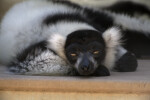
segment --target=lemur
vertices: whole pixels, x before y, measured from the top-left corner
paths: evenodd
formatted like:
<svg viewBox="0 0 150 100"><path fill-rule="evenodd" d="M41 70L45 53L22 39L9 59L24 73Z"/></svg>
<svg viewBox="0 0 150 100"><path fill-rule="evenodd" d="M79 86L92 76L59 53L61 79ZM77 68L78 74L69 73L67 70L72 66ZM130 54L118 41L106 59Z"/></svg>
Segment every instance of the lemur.
<svg viewBox="0 0 150 100"><path fill-rule="evenodd" d="M135 18L129 17L134 15L135 12L150 15L150 9L144 5L127 1L117 3L108 7L98 8L98 9L82 6L78 4L68 1L60 0L39 0L35 1L29 0L31 1L25 1L14 6L8 11L4 17L1 22L0 31L0 62L3 64L8 66L10 72L17 74L42 75L70 75L93 76L109 76L112 69L113 70L123 72L128 72L135 71L138 65L137 63L137 59L141 54L140 50L150 50L150 21L142 21ZM147 47L147 49L143 48Z"/></svg>

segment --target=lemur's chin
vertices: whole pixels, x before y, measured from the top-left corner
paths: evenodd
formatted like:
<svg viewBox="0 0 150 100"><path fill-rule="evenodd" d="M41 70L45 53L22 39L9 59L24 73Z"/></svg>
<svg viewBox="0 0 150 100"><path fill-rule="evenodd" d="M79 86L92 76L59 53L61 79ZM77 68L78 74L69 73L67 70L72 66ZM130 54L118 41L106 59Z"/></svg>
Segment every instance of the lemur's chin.
<svg viewBox="0 0 150 100"><path fill-rule="evenodd" d="M93 74L94 73L88 72L80 72L78 73L82 76L89 76Z"/></svg>
<svg viewBox="0 0 150 100"><path fill-rule="evenodd" d="M95 70L96 69L88 70L82 70L78 69L77 72L78 70L79 75L86 76L88 76L94 74Z"/></svg>

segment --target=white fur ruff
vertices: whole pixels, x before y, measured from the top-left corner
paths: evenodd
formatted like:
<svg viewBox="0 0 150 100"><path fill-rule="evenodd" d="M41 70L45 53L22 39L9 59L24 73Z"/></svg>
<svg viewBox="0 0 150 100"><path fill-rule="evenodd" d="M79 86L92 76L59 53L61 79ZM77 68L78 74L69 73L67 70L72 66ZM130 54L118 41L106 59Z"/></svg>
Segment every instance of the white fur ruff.
<svg viewBox="0 0 150 100"><path fill-rule="evenodd" d="M36 55L37 55L39 56L32 55L28 55L26 59L22 62L17 62L16 60L16 66L12 66L10 67L10 71L20 74L38 75L71 75L73 74L73 70L71 66L68 65L70 64L68 64L61 58L57 55L56 55L52 52L50 50L42 51L40 49L36 49L35 51Z"/></svg>
<svg viewBox="0 0 150 100"><path fill-rule="evenodd" d="M111 28L107 30L103 33L103 37L105 41L106 45L106 54L105 59L103 63L107 68L112 69L114 66L116 60L117 48L120 44L121 43L120 38L121 40L121 34L119 30L120 29L118 29L114 27Z"/></svg>

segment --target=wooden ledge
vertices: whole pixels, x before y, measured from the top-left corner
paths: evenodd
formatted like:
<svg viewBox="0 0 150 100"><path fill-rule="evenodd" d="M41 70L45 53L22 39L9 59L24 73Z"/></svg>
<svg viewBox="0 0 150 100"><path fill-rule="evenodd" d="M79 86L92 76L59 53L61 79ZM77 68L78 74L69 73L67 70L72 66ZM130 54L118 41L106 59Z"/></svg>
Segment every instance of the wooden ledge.
<svg viewBox="0 0 150 100"><path fill-rule="evenodd" d="M76 92L81 93L79 92L86 93L123 93L150 94L150 66L149 68L150 62L147 60L140 60L138 70L135 72L121 73L117 72L113 72L112 71L111 76L105 77L74 77L66 76L68 77L62 76L34 76L16 75L12 75L4 73L4 70L1 69L0 72L0 91L38 91L57 92Z"/></svg>
<svg viewBox="0 0 150 100"><path fill-rule="evenodd" d="M14 91L41 91L58 92L83 92L88 93L86 92L97 93L138 93L150 94L150 83L142 82L117 82L95 81L91 81L85 80L87 81L78 80L74 81L76 80L21 80L23 79L17 80L9 80L5 79L7 80L0 80L0 90Z"/></svg>

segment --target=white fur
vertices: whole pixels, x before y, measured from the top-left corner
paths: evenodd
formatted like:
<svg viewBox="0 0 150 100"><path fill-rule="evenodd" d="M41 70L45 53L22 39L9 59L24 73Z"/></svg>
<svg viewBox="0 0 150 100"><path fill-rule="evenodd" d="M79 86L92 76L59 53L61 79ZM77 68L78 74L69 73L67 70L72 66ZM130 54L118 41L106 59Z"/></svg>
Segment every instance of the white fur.
<svg viewBox="0 0 150 100"><path fill-rule="evenodd" d="M48 46L47 47L54 51L61 57L66 60L66 57L64 53L64 46L66 38L58 34L55 34L51 35L51 36L48 41Z"/></svg>
<svg viewBox="0 0 150 100"><path fill-rule="evenodd" d="M63 22L59 22L53 25L51 25L45 28L43 34L53 33L55 34L53 34L49 37L48 42L49 43L48 48L49 48L55 51L58 55L64 59L66 59L64 52L64 46L66 41L65 41L68 34L69 34L77 30L82 30L86 29L95 30L94 28L90 26L85 23L75 22L67 22L61 21Z"/></svg>
<svg viewBox="0 0 150 100"><path fill-rule="evenodd" d="M36 1L32 0L34 1L26 1L22 3L20 3L16 5L11 9L8 12L3 19L0 28L1 26L0 33L0 63L7 64L13 60L16 56L18 52L19 53L30 45L37 43L50 37L52 36L50 35L56 33L60 34L65 37L70 32L72 32L77 29L92 29L89 25L85 24L75 23L70 23L64 22L56 23L56 25L43 26L42 22L48 15L60 13L72 13L77 11L77 10L67 6L65 6L61 4L54 4L50 2L44 1ZM51 48L56 50L57 48L53 46ZM64 55L59 53L61 57L62 56ZM59 46L58 50L60 48ZM56 41L54 38L53 39ZM64 45L63 43L62 46Z"/></svg>
<svg viewBox="0 0 150 100"><path fill-rule="evenodd" d="M148 32L149 34L150 32L150 21L146 20L141 20L134 17L135 18L131 17L130 17L126 15L122 14L117 14L113 13L111 14L114 18L114 20L115 24L120 25L124 28L122 29L126 29L138 31L143 32L146 36Z"/></svg>
<svg viewBox="0 0 150 100"><path fill-rule="evenodd" d="M72 9L62 5L53 4L49 2L48 4L47 1L25 1L25 2L17 4L7 12L7 13L4 17L1 24L0 35L1 33L0 40L0 62L6 64L10 62L11 62L11 60L15 58L17 53L21 52L22 50L23 49L48 37L45 35L47 34L41 35L42 31L42 29L41 25L43 20L47 15L62 12L71 12L76 11Z"/></svg>
<svg viewBox="0 0 150 100"><path fill-rule="evenodd" d="M41 50L39 49L35 52L39 52L38 56L34 56L30 55L26 58L26 60L22 62L18 62L17 65L19 66L11 66L10 70L16 71L16 73L20 74L37 75L67 75L69 74L67 73L72 71L72 67L71 67L62 59L57 55L56 55L50 51L48 50L47 50L43 52L39 51ZM69 73L72 74L74 73Z"/></svg>
<svg viewBox="0 0 150 100"><path fill-rule="evenodd" d="M107 68L112 69L112 66L113 68L116 60L117 47L120 45L121 34L119 30L120 29L114 28L116 27L111 27L113 28L110 28L103 33L103 37L105 41L106 45L106 54L105 59L103 63Z"/></svg>
<svg viewBox="0 0 150 100"><path fill-rule="evenodd" d="M48 27L45 26L43 30L44 30L43 33L44 34L54 33L55 35L55 33L60 34L60 35L65 37L69 34L77 30L82 30L87 29L92 30L96 30L96 29L89 25L85 23L79 22L71 22L63 21L59 21L58 23L47 26Z"/></svg>

